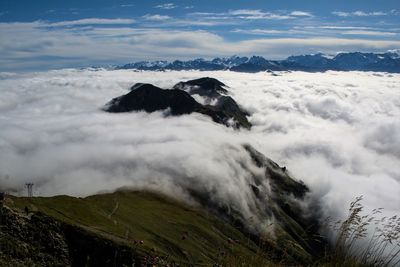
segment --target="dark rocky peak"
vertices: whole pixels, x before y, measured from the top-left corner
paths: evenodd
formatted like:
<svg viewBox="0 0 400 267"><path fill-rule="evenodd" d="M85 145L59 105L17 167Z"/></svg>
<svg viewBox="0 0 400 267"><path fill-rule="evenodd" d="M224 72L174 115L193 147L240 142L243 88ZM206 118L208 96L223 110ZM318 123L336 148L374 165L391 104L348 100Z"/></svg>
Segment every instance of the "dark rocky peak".
<svg viewBox="0 0 400 267"><path fill-rule="evenodd" d="M400 50L396 51L390 51L383 54L384 55L393 59L397 59L400 58Z"/></svg>
<svg viewBox="0 0 400 267"><path fill-rule="evenodd" d="M211 62L215 64L219 64L224 66L226 67L230 67L245 63L249 60L248 57L240 57L235 55L227 58L214 58Z"/></svg>
<svg viewBox="0 0 400 267"><path fill-rule="evenodd" d="M248 129L252 128L250 123L247 119L247 116L249 116L248 112L242 109L231 96L221 96L218 100L215 106L217 109L222 111L229 117L233 118L232 122L234 127L237 128L243 127Z"/></svg>
<svg viewBox="0 0 400 267"><path fill-rule="evenodd" d="M325 55L321 53L317 53L319 54L308 55L292 56L291 56L287 58L287 61L290 62L295 62L302 65L303 66L308 67L312 67L316 65L317 64L321 66L324 66L330 63L331 60Z"/></svg>
<svg viewBox="0 0 400 267"><path fill-rule="evenodd" d="M201 102L207 110L203 110L202 113L206 114L212 117L214 121L236 128L244 127L245 128L250 129L251 125L247 119L248 113L240 108L236 102L232 97L225 95L229 92L223 87L227 87L225 84L216 79L208 77L192 80L185 82L181 82L175 85L174 88L184 90L193 96L198 95L202 97Z"/></svg>
<svg viewBox="0 0 400 267"><path fill-rule="evenodd" d="M152 112L160 110L164 110L169 108L172 115L179 115L193 113L200 105L189 94L184 91L175 89L169 90L159 88L150 84L139 84L141 83L133 85L129 93L113 99L105 106L104 110L115 113L123 112L138 111L142 110L148 112Z"/></svg>
<svg viewBox="0 0 400 267"><path fill-rule="evenodd" d="M248 63L259 65L263 65L268 64L268 59L267 61L264 57L258 56L253 56L249 59Z"/></svg>
<svg viewBox="0 0 400 267"><path fill-rule="evenodd" d="M223 87L226 87L226 85L216 79L207 77L206 77L198 79L192 80L185 82L181 82L175 85L173 88L187 91L189 94L194 95L192 94L197 94L204 97L213 98L217 98L221 96L221 94L226 94L229 92Z"/></svg>
<svg viewBox="0 0 400 267"><path fill-rule="evenodd" d="M338 69L349 70L357 70L365 68L368 68L368 65L373 64L379 61L380 59L377 54L371 53L352 52L354 53L340 53L336 55L333 59L334 64Z"/></svg>
<svg viewBox="0 0 400 267"><path fill-rule="evenodd" d="M213 121L229 127L250 129L251 125L247 119L248 113L242 110L238 105L233 98L220 94L228 91L221 86L226 86L221 82L212 78L202 78L200 79L179 83L169 90L159 88L151 84L141 83L137 83L131 87L131 91L127 94L115 98L108 102L103 109L108 112L116 113L136 111L142 111L151 112L169 109L170 113L167 115L176 115L189 114L193 112L197 112L211 117ZM196 94L204 95L208 98L213 97L216 99L215 105L202 104L197 102L185 89L189 87L194 88Z"/></svg>
<svg viewBox="0 0 400 267"><path fill-rule="evenodd" d="M134 90L139 89L137 88L142 88L142 90L146 88L156 87L151 84L145 83L137 83L133 85L130 89L131 91Z"/></svg>
<svg viewBox="0 0 400 267"><path fill-rule="evenodd" d="M275 71L283 70L284 69L280 62L276 61L268 60L261 56L252 56L248 61L242 64L237 65L230 68L231 71L244 72L254 73L257 72L270 70Z"/></svg>
<svg viewBox="0 0 400 267"><path fill-rule="evenodd" d="M116 69L131 69L150 70L161 70L169 63L166 61L152 61L154 62L146 61L141 61L139 62L131 63L116 67Z"/></svg>
<svg viewBox="0 0 400 267"><path fill-rule="evenodd" d="M194 62L203 62L207 61L203 58L197 58L192 61Z"/></svg>

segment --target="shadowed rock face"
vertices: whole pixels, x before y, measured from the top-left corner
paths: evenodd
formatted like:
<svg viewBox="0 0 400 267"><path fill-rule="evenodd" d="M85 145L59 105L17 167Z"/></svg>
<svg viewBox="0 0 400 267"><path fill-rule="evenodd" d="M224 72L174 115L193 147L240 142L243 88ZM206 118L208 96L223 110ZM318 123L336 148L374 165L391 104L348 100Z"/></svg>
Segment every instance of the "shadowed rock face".
<svg viewBox="0 0 400 267"><path fill-rule="evenodd" d="M143 110L147 112L152 112L169 108L172 115L176 115L189 114L199 109L201 105L194 100L189 94L184 91L175 89L171 90L165 90L149 84L136 84L131 88L132 90L128 94L115 98L108 103L105 108L106 111L115 113L135 111Z"/></svg>
<svg viewBox="0 0 400 267"><path fill-rule="evenodd" d="M200 191L190 187L184 189L198 202L209 210L213 211L221 218L235 224L235 227L250 236L255 233L263 237L263 232L258 232L261 228L265 229L266 221L270 220L277 243L290 240L294 246L285 250L299 262L306 262L321 252L325 244L325 240L321 238L316 238L314 234L318 233L319 225L314 213L306 209L302 205L309 192L309 188L302 182L292 177L286 167L282 167L249 145L243 145L243 149L247 152L255 165L263 171L254 173L251 169L246 169L251 175L248 180L247 189L244 185L243 190L251 189L251 199L254 201L248 207L254 215L251 220L262 227L248 231L249 222L235 206L227 206L226 203L216 201L213 196L213 192ZM280 247L275 252L280 251ZM318 207L315 207L317 213Z"/></svg>
<svg viewBox="0 0 400 267"><path fill-rule="evenodd" d="M112 241L99 235L94 234L79 227L73 224L69 224L46 215L40 212L32 213L28 216L17 212L6 207L0 207L0 266L112 266L132 266L135 262L140 263L140 259L135 255L133 250L129 246Z"/></svg>
<svg viewBox="0 0 400 267"><path fill-rule="evenodd" d="M200 79L179 83L172 89L162 89L150 84L138 83L131 87L131 91L128 94L112 99L103 109L108 112L116 113L136 111L142 111L151 112L169 109L171 115L178 115L189 114L193 112L197 112L211 117L213 121L230 127L250 129L251 125L246 118L248 114L239 107L232 97L224 95L229 92L222 86L226 86L221 82L212 78L202 78ZM199 95L205 98L204 105L197 102L191 95ZM215 104L210 104L215 101Z"/></svg>
<svg viewBox="0 0 400 267"><path fill-rule="evenodd" d="M240 107L232 97L228 96L229 92L225 87L227 87L225 84L216 79L208 77L197 79L185 82L181 82L175 85L174 88L184 90L192 95L198 95L204 98L204 102L207 107L212 110L216 112L221 114L220 116L223 124L228 124L233 127L238 128L243 127L249 129L251 128L251 124L248 122L247 117L249 114ZM229 122L224 119L228 118L232 119Z"/></svg>
<svg viewBox="0 0 400 267"><path fill-rule="evenodd" d="M282 167L249 145L244 145L244 149L248 152L255 165L264 170L264 174L260 177L254 176L253 181L250 185L252 187L254 195L258 200L258 204L260 209L260 213L267 216L271 213L276 220L276 236L282 235L293 240L302 248L303 252L300 258L308 256L305 255L316 255L320 253L326 244L326 240L315 236L319 229L320 225L316 217L319 209L317 205L313 207L309 207L307 213L301 205L301 201L305 199L310 190L303 182L292 177L286 167ZM269 187L264 186L267 180Z"/></svg>

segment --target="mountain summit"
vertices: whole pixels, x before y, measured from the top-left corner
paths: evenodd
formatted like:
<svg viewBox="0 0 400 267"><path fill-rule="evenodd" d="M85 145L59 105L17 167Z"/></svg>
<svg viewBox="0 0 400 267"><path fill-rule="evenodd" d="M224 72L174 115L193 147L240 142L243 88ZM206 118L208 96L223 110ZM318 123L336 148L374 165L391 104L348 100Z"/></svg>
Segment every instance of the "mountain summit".
<svg viewBox="0 0 400 267"><path fill-rule="evenodd" d="M127 94L113 99L109 102L105 108L109 112L117 113L143 110L150 113L159 110L164 110L169 108L172 115L176 115L189 114L199 109L201 105L194 100L189 94L181 90L174 89L170 90L165 90L150 84L136 84L131 87L131 91Z"/></svg>
<svg viewBox="0 0 400 267"><path fill-rule="evenodd" d="M312 72L332 70L341 71L378 71L396 73L400 72L400 56L398 51L392 51L384 53L365 53L359 52L339 53L334 56L326 55L321 53L315 54L292 56L284 60L268 60L261 56L243 57L234 56L226 58L216 58L209 60L199 59L184 61L174 61L170 63L166 61L157 61L151 62L145 61L127 64L122 66L118 66L117 69L126 69L149 70L159 71L160 70L199 70L203 71L226 70L241 72L279 71L288 71L292 70L299 71L307 71Z"/></svg>
<svg viewBox="0 0 400 267"><path fill-rule="evenodd" d="M115 113L138 111L152 112L156 111L167 110L166 114L175 116L197 112L211 117L213 121L227 126L231 126L235 128L245 128L249 129L251 125L247 119L248 113L242 110L234 99L227 95L228 92L223 83L215 79L206 77L176 84L172 89L162 89L151 84L139 83L132 86L130 92L124 95L115 98L108 102L103 109L108 112Z"/></svg>
<svg viewBox="0 0 400 267"><path fill-rule="evenodd" d="M175 85L174 88L177 89L185 90L189 91L189 93L193 94L197 94L201 96L205 96L210 98L217 97L221 96L221 94L227 94L228 92L226 88L225 90L226 85L216 79L207 77L203 78L192 80L185 82L181 82Z"/></svg>

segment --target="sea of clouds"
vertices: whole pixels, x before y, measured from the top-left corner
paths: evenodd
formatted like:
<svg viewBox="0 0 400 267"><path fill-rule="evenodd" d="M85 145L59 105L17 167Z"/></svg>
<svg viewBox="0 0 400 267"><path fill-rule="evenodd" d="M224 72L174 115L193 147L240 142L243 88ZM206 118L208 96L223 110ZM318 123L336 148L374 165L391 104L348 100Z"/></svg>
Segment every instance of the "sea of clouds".
<svg viewBox="0 0 400 267"><path fill-rule="evenodd" d="M201 72L196 71L170 72L137 72L129 70L81 70L67 69L37 73L0 73L0 188L19 194L25 194L24 183L33 181L35 195L47 196L61 194L85 196L126 186L158 190L171 195L189 199L186 189L191 188L211 192L214 199L236 207L246 216L250 217L254 199L247 182L250 176L259 171L241 145L247 142L278 163L287 167L293 176L304 181L312 190L311 201L319 201L326 216L339 217L345 216L349 202L362 194L368 211L382 206L388 215L400 213L400 74L361 72L329 72L323 73L283 72L276 76L269 73ZM146 82L168 89L178 82L206 76L214 77L225 83L235 100L251 114L252 129L237 131L212 122L210 118L197 114L166 118L161 111L149 114L143 112L112 114L101 111L102 106L111 99L126 93L135 82Z"/></svg>

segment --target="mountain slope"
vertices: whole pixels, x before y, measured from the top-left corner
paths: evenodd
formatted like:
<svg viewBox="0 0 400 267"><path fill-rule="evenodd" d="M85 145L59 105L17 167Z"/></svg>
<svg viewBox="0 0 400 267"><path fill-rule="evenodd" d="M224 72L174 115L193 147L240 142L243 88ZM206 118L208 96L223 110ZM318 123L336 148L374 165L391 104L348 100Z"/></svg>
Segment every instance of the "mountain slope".
<svg viewBox="0 0 400 267"><path fill-rule="evenodd" d="M114 193L97 195L85 198L76 198L67 196L24 198L11 197L6 203L11 209L1 208L0 259L1 264L14 261L23 264L37 264L41 266L99 266L100 259L109 266L132 265L132 259L141 267L146 261L177 263L184 265L208 265L233 260L269 265L268 260L256 258L259 247L245 235L232 226L213 215L158 194L147 192L119 191ZM25 208L29 209L29 216L23 214Z"/></svg>
<svg viewBox="0 0 400 267"><path fill-rule="evenodd" d="M335 266L335 258L320 259L322 249L329 249L323 239L318 238L318 223L304 213L302 200L306 197L309 190L305 184L292 178L287 170L266 157L248 145L243 147L248 152L253 162L263 173L257 171L247 185L243 185L243 191L248 186L252 189L254 200L257 204L252 218L247 218L234 206L228 206L213 199L212 191L202 192L192 187L184 188L198 205L190 206L179 201L154 192L121 190L113 193L102 194L81 198L66 196L23 198L9 197L4 201L0 200L0 266L133 266L154 266L177 266L209 266L213 265L234 266L302 266ZM332 260L332 265L319 265L318 260ZM350 266L364 266L357 263Z"/></svg>
<svg viewBox="0 0 400 267"><path fill-rule="evenodd" d="M249 192L247 208L252 215L250 219L238 205L226 203L215 197L212 190L190 185L182 188L190 199L188 203L198 203L191 206L157 193L121 190L114 193L97 195L81 198L66 196L23 198L11 197L5 205L18 212L13 217L8 209L2 209L1 222L0 247L6 247L0 255L0 259L10 259L25 263L32 261L43 262L46 258L55 263L61 254L62 266L66 261L73 266L75 262L83 262L90 266L95 266L95 258L102 258L106 261L122 261L129 265L131 261L142 262L150 258L195 265L234 262L233 266L238 266L237 262L243 262L251 266L267 266L272 263L299 264L306 265L319 256L325 245L324 240L315 238L319 226L316 220L309 216L305 216L301 203L309 191L303 183L292 178L287 170L264 156L249 145L242 147L248 153L256 168L242 190ZM54 239L50 244L59 244L47 247L46 235ZM37 259L31 255L37 253L41 255ZM23 216L24 210L31 214ZM7 240L12 240L11 246Z"/></svg>

